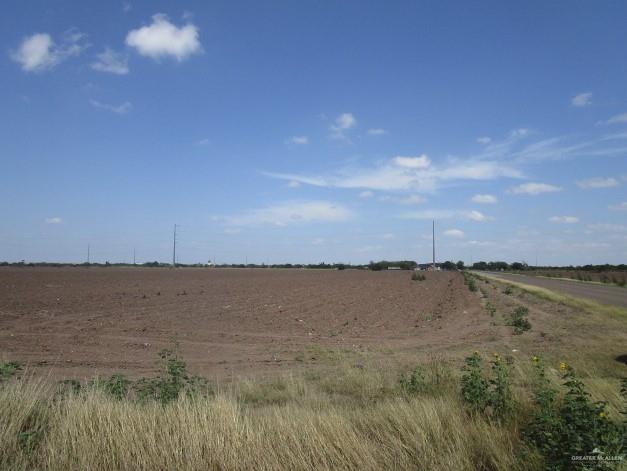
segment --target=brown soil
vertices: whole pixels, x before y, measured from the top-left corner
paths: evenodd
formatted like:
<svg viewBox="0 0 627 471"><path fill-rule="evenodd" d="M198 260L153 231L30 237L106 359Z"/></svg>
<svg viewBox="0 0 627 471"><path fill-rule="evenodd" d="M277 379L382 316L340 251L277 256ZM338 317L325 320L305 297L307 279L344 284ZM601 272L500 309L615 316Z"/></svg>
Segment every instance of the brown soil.
<svg viewBox="0 0 627 471"><path fill-rule="evenodd" d="M154 370L158 351L177 339L191 372L217 377L282 370L298 365L298 354L308 349L343 348L360 351L442 352L480 344L491 335L490 319L482 308L478 297L464 286L462 276L456 272L427 273L426 282L411 281L409 272L330 271L321 270L84 268L1 268L0 273L0 358L26 363L36 372L63 378L80 378L120 371L135 377Z"/></svg>

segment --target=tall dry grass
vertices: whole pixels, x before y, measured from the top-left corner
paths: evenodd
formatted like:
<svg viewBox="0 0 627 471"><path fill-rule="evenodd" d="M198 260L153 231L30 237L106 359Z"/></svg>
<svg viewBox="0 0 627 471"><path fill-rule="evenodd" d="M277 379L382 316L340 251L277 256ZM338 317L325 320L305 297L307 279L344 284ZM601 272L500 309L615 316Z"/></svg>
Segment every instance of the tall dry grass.
<svg viewBox="0 0 627 471"><path fill-rule="evenodd" d="M178 400L164 406L156 402L142 403L131 400L116 400L93 387L78 393L55 394L53 388L29 379L12 381L0 386L0 469L15 470L220 470L280 469L299 470L363 469L488 470L533 469L534 463L520 459L517 425L515 419L504 426L468 415L451 383L445 381L436 367L428 375L432 390L419 396L404 396L389 383L391 376L380 371L355 369L342 380L343 372L312 382L301 376L291 375L268 383L249 381L223 388L213 396L192 398L182 395Z"/></svg>

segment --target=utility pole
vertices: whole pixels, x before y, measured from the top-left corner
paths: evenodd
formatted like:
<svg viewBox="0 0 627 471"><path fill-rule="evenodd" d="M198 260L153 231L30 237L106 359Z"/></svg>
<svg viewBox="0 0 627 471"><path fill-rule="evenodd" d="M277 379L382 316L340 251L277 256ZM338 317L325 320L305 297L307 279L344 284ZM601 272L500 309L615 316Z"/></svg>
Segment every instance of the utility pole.
<svg viewBox="0 0 627 471"><path fill-rule="evenodd" d="M174 228L173 245L173 258L172 265L174 269L176 266L176 236L177 224L174 224Z"/></svg>
<svg viewBox="0 0 627 471"><path fill-rule="evenodd" d="M436 268L435 247L435 222L433 219L432 226L432 230L433 250L433 269L435 272Z"/></svg>

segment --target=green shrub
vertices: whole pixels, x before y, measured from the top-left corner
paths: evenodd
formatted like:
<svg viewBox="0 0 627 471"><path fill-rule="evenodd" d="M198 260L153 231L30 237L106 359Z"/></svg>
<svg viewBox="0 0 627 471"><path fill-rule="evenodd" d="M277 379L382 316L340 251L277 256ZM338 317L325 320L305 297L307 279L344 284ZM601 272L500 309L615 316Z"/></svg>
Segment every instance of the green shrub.
<svg viewBox="0 0 627 471"><path fill-rule="evenodd" d="M483 365L482 360L478 352L474 352L471 356L465 358L465 364L462 370L464 373L461 379L461 386L462 398L471 411L476 412L484 412L488 404L488 382L483 375Z"/></svg>
<svg viewBox="0 0 627 471"><path fill-rule="evenodd" d="M8 379L15 375L18 371L22 370L22 366L18 362L11 361L7 362L0 362L0 382L4 380Z"/></svg>
<svg viewBox="0 0 627 471"><path fill-rule="evenodd" d="M515 335L519 335L526 331L531 330L531 324L526 317L528 313L528 308L521 306L514 311L511 317L510 325L513 327Z"/></svg>
<svg viewBox="0 0 627 471"><path fill-rule="evenodd" d="M491 363L491 375L489 379L484 376L483 369L483 362L478 352L474 352L471 356L465 358L465 366L461 369L464 373L461 379L462 398L471 411L483 414L495 419L502 420L508 417L513 409L514 403L509 376L509 369L508 362L504 361L496 352Z"/></svg>
<svg viewBox="0 0 627 471"><path fill-rule="evenodd" d="M487 312L488 312L491 317L494 317L496 313L496 308L492 303L488 302L487 302L485 307Z"/></svg>
<svg viewBox="0 0 627 471"><path fill-rule="evenodd" d="M413 271L411 279L414 281L423 281L427 278L426 277L425 275L420 273L421 272Z"/></svg>
<svg viewBox="0 0 627 471"><path fill-rule="evenodd" d="M402 392L406 394L413 395L424 392L426 388L425 379L424 373L420 367L416 367L411 373L408 378L402 373L399 380L399 386Z"/></svg>
<svg viewBox="0 0 627 471"><path fill-rule="evenodd" d="M565 393L561 401L557 400L558 392L551 387L539 358L534 356L533 360L536 371L537 383L534 400L535 410L523 433L524 438L536 448L544 458L547 469L574 469L577 463L572 460L572 456L611 455L619 455L625 444L625 427L610 421L606 407L606 402L602 401L592 402L581 380L577 378L572 368L564 363L559 364ZM601 465L606 464L602 461L591 463Z"/></svg>
<svg viewBox="0 0 627 471"><path fill-rule="evenodd" d="M198 376L189 375L186 369L186 363L179 357L175 345L175 349L164 349L159 352L162 365L162 374L154 378L143 378L137 381L133 386L138 398L143 401L151 399L156 400L164 404L176 400L181 392L185 392L189 396L194 396L208 391L208 383L206 379Z"/></svg>
<svg viewBox="0 0 627 471"><path fill-rule="evenodd" d="M510 295L514 294L513 293L513 288L510 286L505 286L507 287L503 290L503 294Z"/></svg>
<svg viewBox="0 0 627 471"><path fill-rule="evenodd" d="M121 374L113 374L109 379L98 378L90 382L91 386L102 390L116 399L121 400L127 397L131 381Z"/></svg>

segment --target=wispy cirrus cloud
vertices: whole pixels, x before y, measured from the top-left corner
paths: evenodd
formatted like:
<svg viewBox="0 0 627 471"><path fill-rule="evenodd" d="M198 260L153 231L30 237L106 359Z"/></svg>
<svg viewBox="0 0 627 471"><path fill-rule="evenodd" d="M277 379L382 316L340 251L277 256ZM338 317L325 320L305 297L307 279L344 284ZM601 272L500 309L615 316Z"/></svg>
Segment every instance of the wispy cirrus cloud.
<svg viewBox="0 0 627 471"><path fill-rule="evenodd" d="M448 237L461 239L460 238L465 238L465 234L462 230L458 229L449 229L444 231L444 235Z"/></svg>
<svg viewBox="0 0 627 471"><path fill-rule="evenodd" d="M100 102L92 99L90 103L93 107L111 112L117 114L121 115L126 114L132 110L132 104L128 101L123 103L119 105L113 105Z"/></svg>
<svg viewBox="0 0 627 471"><path fill-rule="evenodd" d="M489 194L475 194L471 199L472 202L482 204L496 204L498 200L497 200L496 196Z"/></svg>
<svg viewBox="0 0 627 471"><path fill-rule="evenodd" d="M293 136L289 138L286 141L287 144L300 145L305 145L309 144L309 138L306 136Z"/></svg>
<svg viewBox="0 0 627 471"><path fill-rule="evenodd" d="M274 178L298 181L304 184L323 187L350 188L367 190L390 191L433 192L444 184L459 181L469 181L492 180L500 178L520 178L524 175L517 169L504 163L495 161L460 160L452 160L440 165L433 164L425 154L415 157L409 157L397 156L379 165L369 168L351 168L337 171L334 175L318 176L264 172L265 175Z"/></svg>
<svg viewBox="0 0 627 471"><path fill-rule="evenodd" d="M334 123L330 127L331 135L330 135L332 139L348 140L347 134L349 130L353 128L357 125L357 121L352 113L341 113L336 119Z"/></svg>
<svg viewBox="0 0 627 471"><path fill-rule="evenodd" d="M262 225L285 226L296 224L344 222L352 218L353 214L351 210L340 204L327 201L290 201L252 210L236 215L227 217L223 219L226 224L230 226L257 226Z"/></svg>
<svg viewBox="0 0 627 471"><path fill-rule="evenodd" d="M557 192L562 190L562 188L551 184L533 182L529 182L514 187L509 190L510 193L514 194L539 195L539 194Z"/></svg>
<svg viewBox="0 0 627 471"><path fill-rule="evenodd" d="M583 107L588 106L592 104L592 93L590 92L584 92L576 95L571 99L571 105L577 107Z"/></svg>
<svg viewBox="0 0 627 471"><path fill-rule="evenodd" d="M387 130L386 130L382 128L370 128L372 129L368 129L367 133L372 136L382 136L387 134L388 133Z"/></svg>
<svg viewBox="0 0 627 471"><path fill-rule="evenodd" d="M440 209L424 209L426 210L410 211L405 212L399 215L403 219L435 220L450 219L457 219L468 220L478 222L483 222L493 220L493 218L475 210L462 210Z"/></svg>
<svg viewBox="0 0 627 471"><path fill-rule="evenodd" d="M128 56L124 54L116 52L108 47L103 52L97 55L97 60L91 64L91 68L98 71L110 73L118 75L125 75L129 73Z"/></svg>
<svg viewBox="0 0 627 471"><path fill-rule="evenodd" d="M572 224L577 223L579 222L579 218L575 216L554 216L549 218L549 221L553 223L562 224Z"/></svg>
<svg viewBox="0 0 627 471"><path fill-rule="evenodd" d="M597 177L588 179L575 182L580 188L585 189L595 189L608 188L615 187L619 185L619 181L615 178L611 177L606 178L600 177Z"/></svg>
<svg viewBox="0 0 627 471"><path fill-rule="evenodd" d="M48 224L54 224L52 225L62 224L63 221L62 218L58 217L50 217L45 219L45 223Z"/></svg>

